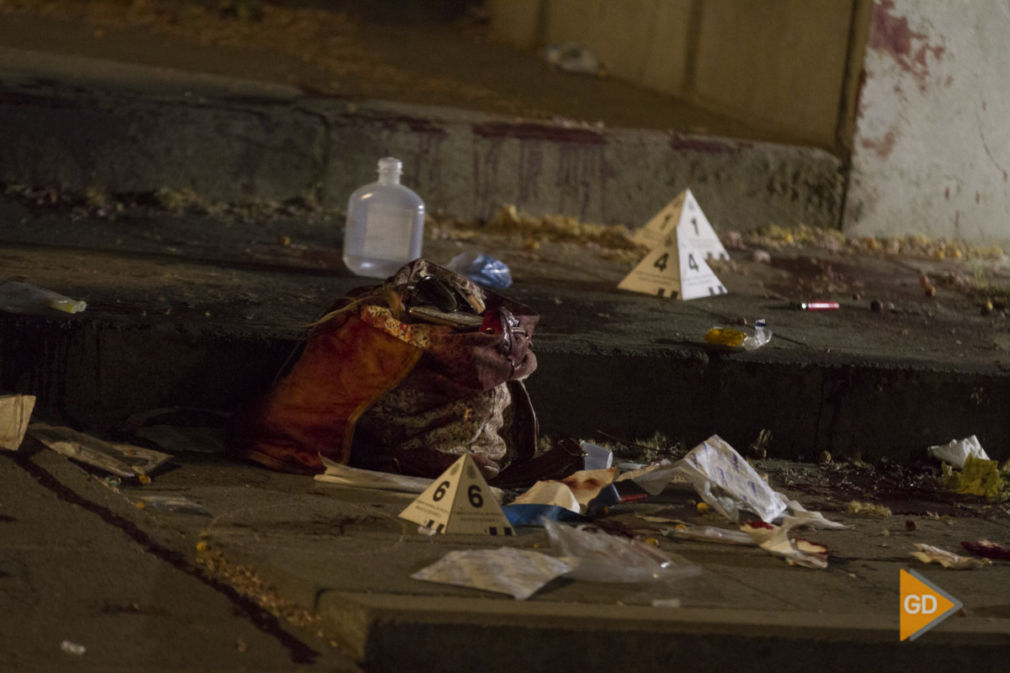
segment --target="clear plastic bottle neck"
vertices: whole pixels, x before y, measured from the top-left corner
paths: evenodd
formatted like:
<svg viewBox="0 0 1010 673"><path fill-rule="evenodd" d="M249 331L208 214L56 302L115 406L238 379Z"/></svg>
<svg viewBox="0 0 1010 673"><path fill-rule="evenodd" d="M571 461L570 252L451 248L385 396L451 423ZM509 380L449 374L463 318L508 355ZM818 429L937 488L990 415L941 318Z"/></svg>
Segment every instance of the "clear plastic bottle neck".
<svg viewBox="0 0 1010 673"><path fill-rule="evenodd" d="M378 183L384 185L393 185L400 184L400 177L402 173L402 162L396 158L389 157L378 160Z"/></svg>

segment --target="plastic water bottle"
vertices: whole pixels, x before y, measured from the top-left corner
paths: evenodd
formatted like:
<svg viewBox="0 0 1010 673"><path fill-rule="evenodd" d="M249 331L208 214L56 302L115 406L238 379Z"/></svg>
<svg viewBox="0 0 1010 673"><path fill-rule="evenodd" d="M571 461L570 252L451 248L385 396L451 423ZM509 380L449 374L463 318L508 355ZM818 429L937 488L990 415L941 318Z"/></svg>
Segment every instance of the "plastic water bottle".
<svg viewBox="0 0 1010 673"><path fill-rule="evenodd" d="M359 188L349 197L344 243L343 259L348 268L357 275L376 278L387 278L405 264L421 256L423 237L425 207L423 201L415 192L399 183L403 165L399 159L388 157L378 161L378 181Z"/></svg>

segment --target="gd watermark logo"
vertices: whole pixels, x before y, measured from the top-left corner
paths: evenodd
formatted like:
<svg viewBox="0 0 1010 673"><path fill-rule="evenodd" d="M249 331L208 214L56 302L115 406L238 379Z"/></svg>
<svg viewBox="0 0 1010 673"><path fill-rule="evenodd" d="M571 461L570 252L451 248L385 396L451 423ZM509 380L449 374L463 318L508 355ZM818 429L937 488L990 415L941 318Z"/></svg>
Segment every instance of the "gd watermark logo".
<svg viewBox="0 0 1010 673"><path fill-rule="evenodd" d="M938 587L917 572L900 569L900 596L899 617L900 641L914 640L962 608L963 603Z"/></svg>

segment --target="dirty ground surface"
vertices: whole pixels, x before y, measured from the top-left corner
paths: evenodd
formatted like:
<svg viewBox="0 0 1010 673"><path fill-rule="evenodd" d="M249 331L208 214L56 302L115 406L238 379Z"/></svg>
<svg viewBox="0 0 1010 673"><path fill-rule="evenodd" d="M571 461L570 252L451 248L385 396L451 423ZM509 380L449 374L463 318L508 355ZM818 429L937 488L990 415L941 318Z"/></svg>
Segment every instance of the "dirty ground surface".
<svg viewBox="0 0 1010 673"><path fill-rule="evenodd" d="M977 433L993 457L1007 458L1002 419L1010 362L1007 337L1007 269L1001 254L928 241L845 241L833 234L775 230L743 236L725 234L733 260L712 263L729 294L680 303L616 289L641 254L617 229L586 226L566 218L542 219L502 215L487 224L429 221L424 256L443 264L463 250L489 252L510 265L515 283L506 293L542 313L533 344L541 364L529 382L544 433L555 436L607 433L646 438L658 430L691 445L717 431L735 444L749 443L762 429L773 433L768 455L816 460L826 451L837 456L906 461L921 455L926 446ZM270 384L312 322L349 289L375 282L349 275L341 261L342 214L283 206L262 211L164 203L159 205L114 201L67 203L57 192L9 190L0 203L5 235L0 250L5 274L88 301L89 310L76 316L8 317L2 325L8 361L3 372L6 387L40 393L40 405L78 424L101 428L145 409L182 404L230 410ZM708 344L703 335L713 326L747 329L763 317L775 336L765 348L747 354ZM838 300L839 311L801 311L794 304L812 300ZM151 341L159 343L162 357L150 357ZM923 289L922 273L930 279L932 297ZM762 250L769 261L754 261Z"/></svg>
<svg viewBox="0 0 1010 673"><path fill-rule="evenodd" d="M145 670L161 671L214 661L215 670L284 670L316 663L320 670L351 670L352 659L366 671L439 670L553 670L562 664L588 671L613 670L613 661L634 656L637 671L669 670L670 657L691 657L693 670L895 669L911 664L923 670L1003 670L1010 630L1010 562L998 560L978 570L948 570L912 559L913 543L927 543L958 553L965 540L1010 541L1010 513L1006 506L937 491L935 465L912 468L851 463L807 464L776 460L753 461L774 488L848 527L843 530L803 530L799 535L826 545L831 551L826 571L794 567L760 549L671 539L662 535L675 521L733 529L733 524L713 512L699 513L697 495L687 485L672 485L660 496L614 506L598 523L614 533L651 538L663 551L702 568L701 575L667 584L619 584L556 580L524 602L474 589L417 581L408 576L454 550L507 546L553 553L542 528L519 528L516 537L495 539L458 535L426 536L397 516L412 496L335 486L234 462L215 452L214 428L186 424L173 426L184 443L175 447L173 461L147 485L116 481L46 450L29 438L19 456L0 455L8 489L0 513L7 531L55 515L50 501L26 508L25 490L34 478L36 498L74 503L79 526L71 535L52 527L44 557L23 546L0 550L0 581L21 591L44 591L45 569L61 562L53 548L94 558L79 576L88 583L95 572L97 598L69 603L56 635L88 647L84 670L125 670L118 641L126 633L139 633L165 647L188 627L173 625L179 617L197 627L230 599L239 606L227 626L206 634L207 651L170 649L156 659L144 648ZM898 569L915 569L963 602L966 608L910 647L897 639ZM125 535L135 541L130 567L158 568L156 580L112 583L98 564L120 567L110 555ZM57 665L75 658L59 650L56 642L9 642L4 654ZM201 603L193 618L165 593L169 576L198 585L210 598L200 598L179 586L179 595ZM143 499L185 497L194 511L170 511ZM849 513L852 499L890 507L870 516ZM41 630L54 624L39 608L30 616ZM679 599L681 607L652 607L655 599ZM671 456L684 452L660 443L652 446ZM268 615L257 616L242 601L251 601ZM105 628L128 620L128 631ZM645 521L642 515L669 519L663 523Z"/></svg>
<svg viewBox="0 0 1010 673"><path fill-rule="evenodd" d="M653 129L780 142L791 140L677 99L612 78L597 78L552 70L538 52L518 50L489 40L481 12L440 11L467 3L321 2L240 3L93 0L85 3L72 0L6 0L0 4L0 46L85 56L295 85L304 91L354 100L380 99L466 109L517 117L613 127ZM220 11L217 5L258 4L257 18L239 19L234 12Z"/></svg>

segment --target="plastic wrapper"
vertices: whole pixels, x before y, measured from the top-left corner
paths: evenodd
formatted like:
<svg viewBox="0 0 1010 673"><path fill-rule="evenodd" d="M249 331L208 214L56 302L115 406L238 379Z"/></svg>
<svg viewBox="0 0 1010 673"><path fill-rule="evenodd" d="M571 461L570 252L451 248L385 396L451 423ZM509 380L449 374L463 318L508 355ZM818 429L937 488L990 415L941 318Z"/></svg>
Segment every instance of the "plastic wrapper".
<svg viewBox="0 0 1010 673"><path fill-rule="evenodd" d="M145 508L159 509L174 512L207 516L211 516L211 513L198 503L186 497L177 495L147 495L140 496L138 500L143 503Z"/></svg>
<svg viewBox="0 0 1010 673"><path fill-rule="evenodd" d="M749 351L755 350L767 344L772 339L772 332L767 327L764 319L760 319L755 322L754 335L749 335L743 331L730 328L724 328L712 327L705 335L705 340L710 343L735 348L741 347Z"/></svg>
<svg viewBox="0 0 1010 673"><path fill-rule="evenodd" d="M562 558L575 566L566 576L570 578L588 581L628 583L673 581L701 574L700 568L683 560L675 560L655 547L635 540L618 537L599 531L594 532L584 527L576 527L553 521L545 521L544 525L550 539L552 548L556 548L563 554Z"/></svg>
<svg viewBox="0 0 1010 673"><path fill-rule="evenodd" d="M738 530L733 530L710 526L680 525L670 530L666 531L665 535L677 539L713 542L726 544L750 546L756 543L748 533Z"/></svg>
<svg viewBox="0 0 1010 673"><path fill-rule="evenodd" d="M960 471L952 470L948 465L944 465L942 478L946 489L961 494L983 496L992 501L1001 499L1005 493L1006 484L999 472L997 461L976 458L972 456L968 456L965 461L964 466Z"/></svg>
<svg viewBox="0 0 1010 673"><path fill-rule="evenodd" d="M72 299L63 295L31 284L8 280L0 280L0 310L12 313L36 315L58 313L74 314L84 311L87 305L85 301Z"/></svg>
<svg viewBox="0 0 1010 673"><path fill-rule="evenodd" d="M579 446L583 450L584 456L584 469L588 470L607 469L612 467L613 463L613 453L608 449L590 442L582 441Z"/></svg>
<svg viewBox="0 0 1010 673"><path fill-rule="evenodd" d="M477 284L494 289L505 289L511 286L512 279L509 267L503 262L488 255L481 253L464 252L452 258L446 268L465 276Z"/></svg>
<svg viewBox="0 0 1010 673"><path fill-rule="evenodd" d="M677 464L680 469L689 479L702 499L714 509L732 521L737 521L741 510L753 512L769 524L787 511L787 502L785 497L771 488L740 454L717 435L713 436L695 448Z"/></svg>
<svg viewBox="0 0 1010 673"><path fill-rule="evenodd" d="M680 465L663 458L656 464L641 468L624 472L617 477L616 481L630 480L649 494L655 496L660 494L670 483L678 480L687 481L680 473Z"/></svg>
<svg viewBox="0 0 1010 673"><path fill-rule="evenodd" d="M146 476L171 459L171 455L149 449L128 444L108 442L87 434L64 427L35 423L29 426L29 435L64 456L123 477Z"/></svg>
<svg viewBox="0 0 1010 673"><path fill-rule="evenodd" d="M435 563L411 575L412 579L462 586L511 595L518 600L526 599L552 580L570 571L573 566L565 560L554 558L538 552L507 547L491 550L473 550L451 551Z"/></svg>
<svg viewBox="0 0 1010 673"><path fill-rule="evenodd" d="M990 459L982 447L976 435L972 435L964 439L954 440L945 445L930 446L927 450L930 455L959 469L963 468L968 457L984 460Z"/></svg>
<svg viewBox="0 0 1010 673"><path fill-rule="evenodd" d="M741 527L741 531L749 535L757 545L775 555L783 557L789 564L818 569L825 569L828 564L828 548L822 544L798 538L789 538L789 533L791 526L785 524L780 526L759 521L749 522Z"/></svg>
<svg viewBox="0 0 1010 673"><path fill-rule="evenodd" d="M539 481L523 493L516 497L512 504L519 505L523 504L557 506L578 513L582 511L581 505L573 492L567 485L557 481Z"/></svg>
<svg viewBox="0 0 1010 673"><path fill-rule="evenodd" d="M921 543L914 544L918 551L911 552L911 555L926 564L937 563L945 568L954 569L977 569L991 564L990 560L986 558L980 559L958 555L938 547Z"/></svg>
<svg viewBox="0 0 1010 673"><path fill-rule="evenodd" d="M963 541L961 544L966 550L976 555L986 558L1010 561L1010 546L1005 546L986 539L975 541Z"/></svg>

